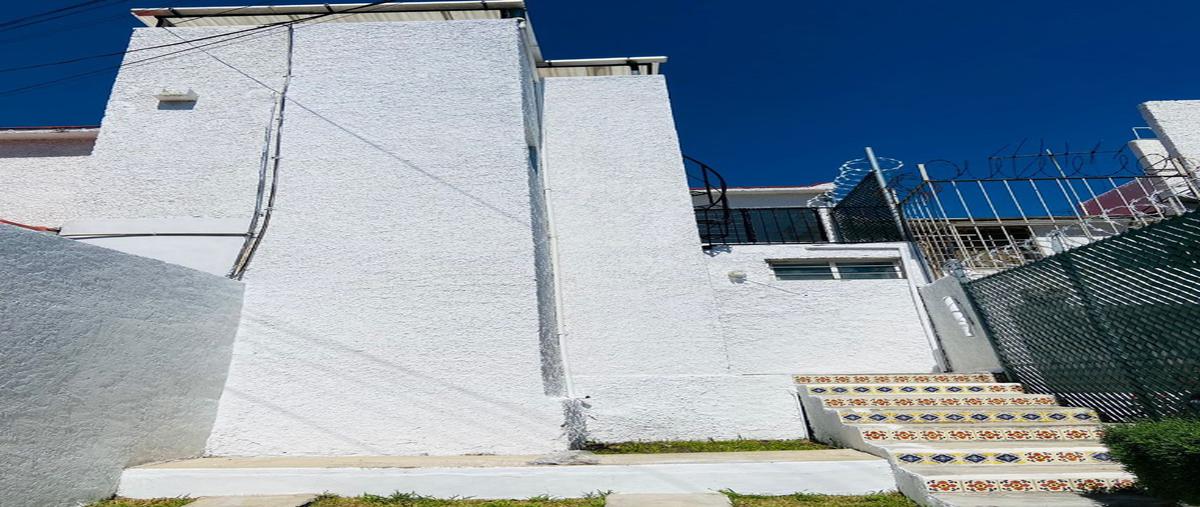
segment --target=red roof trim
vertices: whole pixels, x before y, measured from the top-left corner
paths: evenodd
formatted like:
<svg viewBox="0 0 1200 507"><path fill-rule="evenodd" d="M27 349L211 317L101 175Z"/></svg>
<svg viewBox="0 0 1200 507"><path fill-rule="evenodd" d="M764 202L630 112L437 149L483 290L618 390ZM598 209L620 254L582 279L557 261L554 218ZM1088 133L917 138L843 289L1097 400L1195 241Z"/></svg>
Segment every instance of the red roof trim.
<svg viewBox="0 0 1200 507"><path fill-rule="evenodd" d="M72 130L95 129L101 128L99 125L93 125L91 126L24 126L4 127L0 127L0 130Z"/></svg>

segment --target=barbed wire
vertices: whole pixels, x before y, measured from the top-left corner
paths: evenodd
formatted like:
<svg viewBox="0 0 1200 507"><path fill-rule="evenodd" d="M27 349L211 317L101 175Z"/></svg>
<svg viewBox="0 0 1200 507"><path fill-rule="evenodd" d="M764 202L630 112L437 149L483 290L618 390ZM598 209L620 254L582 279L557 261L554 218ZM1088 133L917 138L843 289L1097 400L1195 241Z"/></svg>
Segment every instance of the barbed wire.
<svg viewBox="0 0 1200 507"><path fill-rule="evenodd" d="M838 169L838 173L833 182L833 188L809 199L806 205L810 207L818 207L831 206L842 200L865 177L871 174L872 168L867 158L858 158L845 161ZM877 157L881 171L886 178L899 172L905 165L903 161L887 157Z"/></svg>

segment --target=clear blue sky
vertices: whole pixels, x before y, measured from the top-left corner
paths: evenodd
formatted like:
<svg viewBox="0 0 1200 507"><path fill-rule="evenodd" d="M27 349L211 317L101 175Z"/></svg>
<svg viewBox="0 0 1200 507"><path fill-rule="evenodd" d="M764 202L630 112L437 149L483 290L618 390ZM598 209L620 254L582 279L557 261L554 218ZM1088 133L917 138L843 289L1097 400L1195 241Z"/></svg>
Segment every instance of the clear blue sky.
<svg viewBox="0 0 1200 507"><path fill-rule="evenodd" d="M532 20L547 58L667 55L672 59L665 67L684 151L717 167L732 183L742 185L800 184L831 180L842 161L862 156L862 146L871 145L881 154L911 162L942 158L980 162L996 148L1028 138L1033 143L1118 146L1130 138L1129 127L1144 125L1135 106L1145 100L1200 98L1200 40L1192 28L1200 21L1200 2L1107 0L761 1L754 9L734 0L611 0L589 6L580 0L528 0ZM122 50L135 21L127 13L130 7L238 5L238 0L156 0L119 3L28 28L0 29L0 68ZM83 80L0 99L0 126L94 124L99 123L115 70ZM68 66L0 74L0 88L7 89L118 63L116 57ZM4 1L1 21L74 3L79 0ZM256 4L304 2L257 0Z"/></svg>

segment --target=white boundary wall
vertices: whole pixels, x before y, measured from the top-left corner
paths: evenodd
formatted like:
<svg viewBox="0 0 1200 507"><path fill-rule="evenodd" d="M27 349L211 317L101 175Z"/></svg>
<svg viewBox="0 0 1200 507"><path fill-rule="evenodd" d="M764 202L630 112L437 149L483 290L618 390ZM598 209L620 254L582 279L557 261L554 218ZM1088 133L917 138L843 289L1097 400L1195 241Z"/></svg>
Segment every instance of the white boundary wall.
<svg viewBox="0 0 1200 507"><path fill-rule="evenodd" d="M241 305L242 284L205 273L41 233L0 225L0 451L0 504L15 506L72 506L112 495L123 467L147 462L200 456L211 429L228 366Z"/></svg>
<svg viewBox="0 0 1200 507"><path fill-rule="evenodd" d="M866 244L750 245L716 246L708 252L707 267L720 309L721 326L728 343L731 365L735 372L758 374L817 373L921 373L934 371L938 366L932 351L933 335L923 324L925 312L915 288L927 282L907 243L872 243ZM776 280L768 261L819 260L879 259L895 260L902 265L906 279L878 280ZM731 280L730 272L740 272L746 275L744 283Z"/></svg>
<svg viewBox="0 0 1200 507"><path fill-rule="evenodd" d="M951 367L956 372L1002 372L1003 368L984 327L981 319L960 282L952 276L947 276L921 288L920 292ZM957 308L958 314L946 303L947 297Z"/></svg>

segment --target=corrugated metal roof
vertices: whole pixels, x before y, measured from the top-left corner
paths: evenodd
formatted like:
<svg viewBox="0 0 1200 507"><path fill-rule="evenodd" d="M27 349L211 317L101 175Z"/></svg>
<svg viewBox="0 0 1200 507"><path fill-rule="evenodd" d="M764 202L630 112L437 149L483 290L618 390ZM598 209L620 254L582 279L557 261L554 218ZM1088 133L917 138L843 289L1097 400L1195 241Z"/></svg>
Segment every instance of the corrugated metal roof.
<svg viewBox="0 0 1200 507"><path fill-rule="evenodd" d="M148 26L172 26L185 23L192 26L254 25L290 21L317 14L347 13L324 22L403 21L465 19L498 19L507 10L524 10L523 0L492 0L485 1L395 2L389 2L376 5L368 3L275 5L257 6L252 5L242 6L140 8L133 8L132 13Z"/></svg>
<svg viewBox="0 0 1200 507"><path fill-rule="evenodd" d="M278 5L270 6L241 6L138 8L132 9L132 14L147 26L187 27L238 26L255 26L298 21L317 15L332 14L313 20L313 23L436 21L499 19L510 17L525 18L524 28L530 48L538 62L542 61L541 52L524 8L524 0L485 0L480 1L396 2L389 2L376 5L369 3Z"/></svg>
<svg viewBox="0 0 1200 507"><path fill-rule="evenodd" d="M256 26L300 20L322 14L335 14L312 20L314 23L438 21L500 19L511 17L523 18L527 41L543 77L569 77L660 74L660 65L666 62L666 57L643 57L564 60L544 60L526 12L524 0L494 0L472 1L389 2L376 5L369 3L279 5L271 6L178 7L170 8L134 8L131 13L147 26L187 27L238 26Z"/></svg>
<svg viewBox="0 0 1200 507"><path fill-rule="evenodd" d="M667 57L659 56L645 57L558 60L547 60L539 63L539 72L542 77L578 77L601 76L652 75L660 73L660 66L667 61Z"/></svg>

